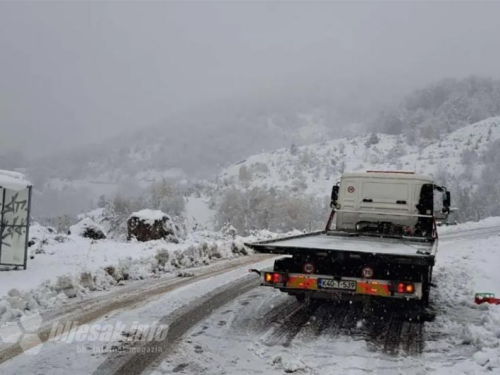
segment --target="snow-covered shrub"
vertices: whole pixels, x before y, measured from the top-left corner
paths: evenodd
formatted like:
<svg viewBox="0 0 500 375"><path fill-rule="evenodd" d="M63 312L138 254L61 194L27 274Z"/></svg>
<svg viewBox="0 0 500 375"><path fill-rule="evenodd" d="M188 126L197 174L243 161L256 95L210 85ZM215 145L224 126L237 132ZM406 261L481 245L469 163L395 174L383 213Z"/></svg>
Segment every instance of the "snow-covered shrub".
<svg viewBox="0 0 500 375"><path fill-rule="evenodd" d="M109 290L111 286L113 286L117 284L116 280L107 272L103 269L100 269L95 272L94 276L94 280L96 287L97 290Z"/></svg>
<svg viewBox="0 0 500 375"><path fill-rule="evenodd" d="M159 265L164 268L165 266L168 262L170 257L169 253L167 249L159 249L155 257L158 262Z"/></svg>
<svg viewBox="0 0 500 375"><path fill-rule="evenodd" d="M365 147L368 148L379 143L379 141L380 141L378 136L376 133L372 133L367 139L365 143Z"/></svg>
<svg viewBox="0 0 500 375"><path fill-rule="evenodd" d="M105 239L106 237L104 230L101 226L97 224L89 218L85 218L76 224L70 227L68 234L87 238L95 240Z"/></svg>
<svg viewBox="0 0 500 375"><path fill-rule="evenodd" d="M220 250L218 244L214 242L210 244L204 241L203 243L195 245L190 246L186 249L182 251L175 251L170 258L170 263L172 267L177 268L184 268L208 264L212 261L224 257ZM226 252L226 256L231 255Z"/></svg>
<svg viewBox="0 0 500 375"><path fill-rule="evenodd" d="M313 196L302 195L298 196L286 191L274 190L269 190L262 188L254 188L244 192L230 187L224 191L219 202L216 219L219 228L223 228L229 224L236 228L238 233L247 234L252 230L259 229L266 229L276 232L287 232L295 229L304 230L311 230L320 228L324 225L324 221L328 214L328 202Z"/></svg>
<svg viewBox="0 0 500 375"><path fill-rule="evenodd" d="M251 169L249 169L246 165L242 165L239 170L239 175L238 173L239 180L244 186L248 186L251 183L253 176Z"/></svg>
<svg viewBox="0 0 500 375"><path fill-rule="evenodd" d="M260 162L256 162L251 165L250 169L252 173L261 176L266 176L270 174L270 171L268 167L265 163Z"/></svg>
<svg viewBox="0 0 500 375"><path fill-rule="evenodd" d="M72 298L76 297L77 293L76 286L74 281L71 277L67 275L63 275L58 277L56 282L55 289L58 293L63 292L68 298Z"/></svg>
<svg viewBox="0 0 500 375"><path fill-rule="evenodd" d="M96 287L94 279L91 273L92 272L82 272L80 276L80 285L85 288L91 291L97 290L96 289Z"/></svg>
<svg viewBox="0 0 500 375"><path fill-rule="evenodd" d="M235 241L231 243L231 249L234 255L248 255L248 250L245 245L241 242Z"/></svg>
<svg viewBox="0 0 500 375"><path fill-rule="evenodd" d="M230 238L234 239L236 236L238 232L237 229L228 222L220 230L224 237Z"/></svg>
<svg viewBox="0 0 500 375"><path fill-rule="evenodd" d="M185 203L184 198L179 188L172 182L162 179L163 180L153 183L151 186L142 198L142 199L147 206L160 210L166 213L171 217L180 217L183 213L185 209Z"/></svg>
<svg viewBox="0 0 500 375"><path fill-rule="evenodd" d="M214 244L208 245L207 251L209 259L218 259L222 258L222 255L217 244L216 243L212 243Z"/></svg>

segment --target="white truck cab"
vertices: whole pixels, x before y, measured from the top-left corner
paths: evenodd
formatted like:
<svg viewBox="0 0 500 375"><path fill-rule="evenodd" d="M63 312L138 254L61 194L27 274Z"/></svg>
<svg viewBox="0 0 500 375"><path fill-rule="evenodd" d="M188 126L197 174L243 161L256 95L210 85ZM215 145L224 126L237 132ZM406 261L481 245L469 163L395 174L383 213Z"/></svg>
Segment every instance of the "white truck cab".
<svg viewBox="0 0 500 375"><path fill-rule="evenodd" d="M430 235L433 229L433 216L436 216L449 208L449 196L446 189L435 185L431 177L407 172L375 172L343 174L339 185L335 186L332 193L332 206L336 212L335 222L337 230L352 231L389 231L395 234L416 235ZM436 202L435 202L437 196L442 198Z"/></svg>

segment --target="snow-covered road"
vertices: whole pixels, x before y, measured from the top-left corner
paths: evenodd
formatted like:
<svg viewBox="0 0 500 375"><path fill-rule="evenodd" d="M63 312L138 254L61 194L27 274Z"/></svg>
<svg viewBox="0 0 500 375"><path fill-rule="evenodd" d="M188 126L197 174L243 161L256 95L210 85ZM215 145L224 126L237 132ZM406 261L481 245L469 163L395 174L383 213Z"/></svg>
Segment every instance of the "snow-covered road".
<svg viewBox="0 0 500 375"><path fill-rule="evenodd" d="M457 374L500 373L500 306L478 306L473 303L474 291L500 292L500 241L497 228L466 229L458 227L449 229L443 235L435 273L437 288L433 289L432 301L438 317L432 322L421 323L408 320L398 311L376 308L372 310L357 304L303 306L290 297L270 288L260 288L249 292L217 311L194 328L184 339L174 354L168 357L156 371L155 375L176 373L203 374L280 374L292 372L318 374Z"/></svg>
<svg viewBox="0 0 500 375"><path fill-rule="evenodd" d="M115 343L105 336L99 336L97 340L88 339L78 340L78 333L85 329L92 319L91 326L104 327L124 327L127 332L139 325L143 326L152 325L172 314L176 316L187 306L194 306L211 293L247 276L249 266L268 267L272 262L269 256L255 255L217 263L209 266L190 270L195 273L195 277L183 278L174 277L153 281L149 280L142 283L136 283L117 291L69 306L65 309L43 316L44 322L41 328L35 332L44 343L38 347L41 351L35 355L24 354L18 345L3 345L0 349L0 361L6 361L0 364L0 374L64 374L71 373L76 375L93 373L108 357L114 354L117 350L110 350ZM64 326L70 322L75 326L73 337L51 340L51 333L55 323ZM26 333L34 333L27 328Z"/></svg>
<svg viewBox="0 0 500 375"><path fill-rule="evenodd" d="M141 298L141 293L155 286L144 289L138 283L127 286L131 293L135 284L137 301L94 320L91 324L104 325L125 324L128 328L135 320L145 325L160 321L171 326L168 334L162 342L130 345L122 340L111 342L84 340L68 342L45 342L37 355L20 354L0 365L0 374L127 374L152 373L156 375L174 373L197 374L249 374L260 373L281 374L285 372L328 374L421 374L500 373L500 306L478 306L473 303L474 291L500 292L500 240L497 229L484 226L475 228L461 226L444 229L435 271L436 287L430 299L438 315L433 322L419 323L406 320L397 311L378 308L372 310L357 304L322 304L309 306L298 304L295 299L269 288L256 288L258 281L245 273L253 259L243 258L235 260L232 268L219 265L219 271L164 291L153 298ZM153 348L153 344L162 351L132 352L133 347ZM106 297L112 304L116 296L110 294ZM271 263L266 259L260 266Z"/></svg>

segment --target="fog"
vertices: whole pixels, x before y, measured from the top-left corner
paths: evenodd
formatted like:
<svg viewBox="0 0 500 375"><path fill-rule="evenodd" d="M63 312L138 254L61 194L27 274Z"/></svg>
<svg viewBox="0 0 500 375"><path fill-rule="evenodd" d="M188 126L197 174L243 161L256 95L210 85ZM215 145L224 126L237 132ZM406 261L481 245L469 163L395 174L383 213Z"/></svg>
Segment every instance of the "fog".
<svg viewBox="0 0 500 375"><path fill-rule="evenodd" d="M0 147L3 153L9 150L20 150L29 157L36 157L94 142L123 132L159 124L171 114L194 109L198 106L232 99L284 94L294 90L305 95L316 90L342 92L369 91L366 100L392 97L436 79L474 75L499 77L500 60L500 2L383 2L377 3L243 2L53 2L0 2Z"/></svg>

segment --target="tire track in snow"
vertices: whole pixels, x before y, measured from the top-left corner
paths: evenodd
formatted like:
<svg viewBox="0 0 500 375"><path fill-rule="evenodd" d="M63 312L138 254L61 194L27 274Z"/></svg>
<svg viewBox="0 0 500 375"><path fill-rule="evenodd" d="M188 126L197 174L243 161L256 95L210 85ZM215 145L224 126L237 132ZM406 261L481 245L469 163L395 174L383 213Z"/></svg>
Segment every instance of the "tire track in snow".
<svg viewBox="0 0 500 375"><path fill-rule="evenodd" d="M292 342L298 334L302 331L304 327L310 320L314 315L315 311L318 309L318 305L314 304L308 305L302 304L301 308L297 310L295 314L288 319L273 334L270 339L266 340L268 345L273 345L280 344L285 347L289 347Z"/></svg>
<svg viewBox="0 0 500 375"><path fill-rule="evenodd" d="M424 338L424 322L409 319L408 312L397 306L382 304L374 308L367 309L363 304L353 304L342 302L337 303L325 302L314 302L309 305L301 304L290 298L266 313L267 318L261 323L272 325L265 332L255 331L265 345L270 346L280 345L287 348L298 336L309 341L327 337L333 338L348 337L354 340L365 340L372 351L380 351L390 355L417 355L423 352ZM281 316L281 319L274 319Z"/></svg>
<svg viewBox="0 0 500 375"><path fill-rule="evenodd" d="M209 293L204 297L175 311L175 312L161 319L159 324L169 324L169 330L167 336L164 340L158 341L147 342L137 346L130 351L136 354L127 357L111 354L99 367L94 373L94 375L102 375L121 374L136 375L141 374L150 368L154 368L159 365L165 356L167 356L187 331L212 314L212 312L245 293L255 288L260 284L260 280L254 275L250 275L242 279L217 289Z"/></svg>
<svg viewBox="0 0 500 375"><path fill-rule="evenodd" d="M89 323L115 311L125 309L132 309L151 301L161 295L187 285L231 271L241 267L273 258L267 255L254 255L218 263L200 270L194 277L186 278L170 277L131 283L110 293L76 302L60 309L42 314L44 323L36 333L43 344L48 340L54 323L64 325L68 322L72 323L74 327ZM0 347L0 364L24 352L18 343Z"/></svg>

